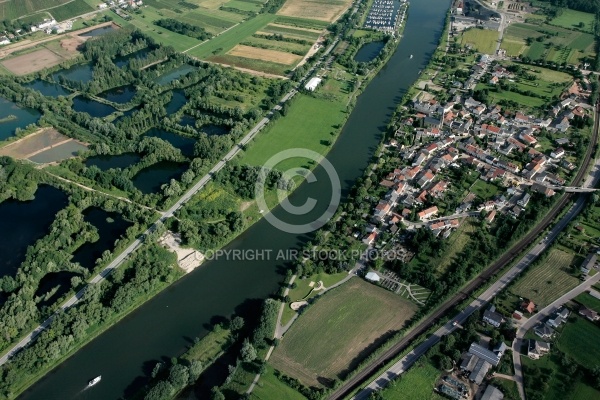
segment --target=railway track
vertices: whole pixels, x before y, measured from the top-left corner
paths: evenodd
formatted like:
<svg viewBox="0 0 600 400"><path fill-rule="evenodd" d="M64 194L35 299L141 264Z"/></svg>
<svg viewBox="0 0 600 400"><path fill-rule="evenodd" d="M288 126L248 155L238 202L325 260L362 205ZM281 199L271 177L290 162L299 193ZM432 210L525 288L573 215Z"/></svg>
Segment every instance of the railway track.
<svg viewBox="0 0 600 400"><path fill-rule="evenodd" d="M422 335L450 311L473 293L478 288L506 266L535 240L552 222L568 204L575 195L585 195L581 194L567 193L562 196L557 203L550 211L535 227L491 265L483 271L458 293L449 299L422 322L399 341L381 355L369 365L339 388L330 396L331 400L341 399L365 382L382 367L393 360L413 342ZM572 186L580 186L587 173L595 149L598 142L598 134L600 119L600 101L596 106L596 113L592 138L585 155L581 167L573 181Z"/></svg>

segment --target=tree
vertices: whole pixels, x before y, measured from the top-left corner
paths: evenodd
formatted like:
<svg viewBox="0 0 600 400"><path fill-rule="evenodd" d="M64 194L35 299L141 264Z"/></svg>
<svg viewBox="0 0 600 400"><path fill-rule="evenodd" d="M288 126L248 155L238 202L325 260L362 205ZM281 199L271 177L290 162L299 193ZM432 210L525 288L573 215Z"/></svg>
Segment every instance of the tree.
<svg viewBox="0 0 600 400"><path fill-rule="evenodd" d="M189 380L189 372L187 367L180 364L172 366L169 373L169 382L176 388L180 389L186 386Z"/></svg>
<svg viewBox="0 0 600 400"><path fill-rule="evenodd" d="M201 362L197 360L193 360L190 364L189 369L189 384L193 384L199 377L201 374L203 370L203 366Z"/></svg>
<svg viewBox="0 0 600 400"><path fill-rule="evenodd" d="M235 332L236 331L238 331L244 326L245 322L243 318L239 316L237 316L233 318L230 324L230 329Z"/></svg>
<svg viewBox="0 0 600 400"><path fill-rule="evenodd" d="M243 343L242 350L241 348L241 353L242 361L247 362L251 362L255 360L257 356L257 354L256 350L252 344L251 344L247 338L246 338Z"/></svg>
<svg viewBox="0 0 600 400"><path fill-rule="evenodd" d="M148 392L144 398L146 400L166 400L171 399L175 391L175 389L169 382L165 381L160 381Z"/></svg>
<svg viewBox="0 0 600 400"><path fill-rule="evenodd" d="M211 389L211 400L224 400L226 399L223 393L221 392L219 387L216 386Z"/></svg>
<svg viewBox="0 0 600 400"><path fill-rule="evenodd" d="M441 356L440 361L440 368L444 370L448 370L452 369L453 365L452 360L447 356Z"/></svg>

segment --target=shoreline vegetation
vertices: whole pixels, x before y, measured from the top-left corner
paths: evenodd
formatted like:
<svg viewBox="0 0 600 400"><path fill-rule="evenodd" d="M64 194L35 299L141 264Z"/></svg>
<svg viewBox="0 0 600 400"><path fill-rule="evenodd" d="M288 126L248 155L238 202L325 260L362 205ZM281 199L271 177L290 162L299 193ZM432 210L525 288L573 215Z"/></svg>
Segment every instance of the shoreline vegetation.
<svg viewBox="0 0 600 400"><path fill-rule="evenodd" d="M142 296L137 296L131 303L98 324L85 327L76 340L65 343L67 350L57 358L54 358L44 366L36 368L36 373L24 373L18 377L14 374L19 370L12 367L9 371L9 375L4 374L6 384L9 384L11 388L9 392L5 391L4 396L12 398L23 392L36 381L91 341L131 312L184 275L178 268L174 270L170 267L171 271L166 274L170 277L162 283L156 282L157 286ZM323 150L323 154L327 153L332 147L339 135L343 126L355 104L356 99L375 75L378 70L385 65L394 52L399 41L395 40L390 52L385 53L384 57L379 59L362 79L360 84L352 90L347 92L347 97L342 96L346 104L343 113L344 117L333 134L326 133L330 137L327 144ZM51 338L44 331L25 352L21 352L13 357L23 362L23 354L31 354L44 350L45 346L51 343ZM149 250L159 251L152 242L157 238L154 234L145 238L145 243L134 254L139 254ZM218 248L223 247L258 220L260 215L250 223L245 225L243 229L228 236L225 242L219 244ZM109 259L103 261L100 265L106 265L131 242L122 241L112 253ZM121 277L128 265L123 265L108 278L114 284ZM66 315L77 314L75 310L84 306L80 303L77 307L67 310ZM53 184L59 187L67 188L67 184L52 179ZM202 171L207 171L207 166L198 170L197 178L191 182L198 180ZM74 60L61 67L66 67L74 65L81 60ZM277 129L278 123L274 120L269 129ZM206 340L200 339L200 343L205 343L212 340L210 334ZM143 231L144 226L152 225L149 220L146 225L138 225L139 229ZM341 87L333 85L340 95L342 94ZM269 132L265 132L257 137L256 141L259 140ZM306 99L317 94L302 94ZM350 23L353 21L346 21L342 18L339 23ZM290 107L290 112L294 112L294 108L301 106L297 103L296 107ZM67 192L72 193L74 189L70 186ZM265 332L264 337L269 337L271 333ZM66 296L70 296L74 291L69 291ZM107 196L112 194L99 191ZM169 258L174 258L170 252ZM300 101L296 99L292 103ZM90 293L89 298L94 297ZM57 323L55 319L53 326ZM44 126L44 122L39 125ZM210 360L206 361L210 365ZM73 82L64 82L68 84ZM10 364L14 363L13 359Z"/></svg>

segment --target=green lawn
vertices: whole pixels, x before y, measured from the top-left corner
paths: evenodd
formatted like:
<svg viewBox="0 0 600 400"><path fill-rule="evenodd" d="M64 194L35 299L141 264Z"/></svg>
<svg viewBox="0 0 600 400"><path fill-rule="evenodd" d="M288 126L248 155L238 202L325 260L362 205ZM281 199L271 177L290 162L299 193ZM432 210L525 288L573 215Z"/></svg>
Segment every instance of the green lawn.
<svg viewBox="0 0 600 400"><path fill-rule="evenodd" d="M498 187L492 183L488 183L480 179L478 179L473 185L470 190L472 192L479 196L482 200L486 201L494 197L498 191Z"/></svg>
<svg viewBox="0 0 600 400"><path fill-rule="evenodd" d="M412 367L408 371L401 375L401 378L391 384L387 388L382 391L383 398L387 400L436 400L445 398L433 391L435 383L442 373L436 368L426 359L423 358Z"/></svg>
<svg viewBox="0 0 600 400"><path fill-rule="evenodd" d="M457 230L447 240L446 250L437 258L433 260L429 260L428 264L436 267L437 276L442 276L443 274L453 261L455 256L460 253L468 242L472 233L475 231L475 225L471 223L468 219L465 219Z"/></svg>
<svg viewBox="0 0 600 400"><path fill-rule="evenodd" d="M582 12L565 8L561 8L560 11L560 15L550 21L550 24L555 25L569 29L575 29L582 30L586 32L593 33L594 25L594 14ZM580 26L580 23L583 23L583 27Z"/></svg>
<svg viewBox="0 0 600 400"><path fill-rule="evenodd" d="M275 368L287 375L298 379L306 385L325 386L334 379L345 377L349 371L355 368L366 355L366 349L372 351L392 333L402 328L407 320L413 316L418 307L414 304L382 288L366 282L360 278L354 277L349 281L319 297L295 322L274 351L269 362Z"/></svg>
<svg viewBox="0 0 600 400"><path fill-rule="evenodd" d="M520 400L518 389L516 382L510 380L498 378L495 378L491 380L490 384L496 387L504 393L504 400Z"/></svg>
<svg viewBox="0 0 600 400"><path fill-rule="evenodd" d="M341 92L339 87L332 88L331 92L338 92L332 99L301 94L296 95L286 116L276 121L257 137L242 156L240 162L258 166L262 165L272 156L284 150L294 148L305 148L324 155L328 150L330 146L327 141L333 142L336 137L330 133L338 131L334 126L343 125L346 117L346 97ZM300 158L287 159L278 165L281 170L286 170L293 167L305 166L308 159ZM327 90L324 86L316 91Z"/></svg>
<svg viewBox="0 0 600 400"><path fill-rule="evenodd" d="M262 374L257 385L250 396L250 400L305 400L306 398L298 392L279 380L274 374L274 370L271 366L267 366L266 372Z"/></svg>
<svg viewBox="0 0 600 400"><path fill-rule="evenodd" d="M580 364L592 369L594 365L600 365L600 328L586 319L577 316L574 322L568 322L562 330L558 344L559 349L572 357Z"/></svg>
<svg viewBox="0 0 600 400"><path fill-rule="evenodd" d="M201 59L205 59L213 55L226 53L245 38L252 35L257 31L261 29L274 20L276 16L272 14L260 14L232 28L226 32L195 48L188 53L190 55Z"/></svg>
<svg viewBox="0 0 600 400"><path fill-rule="evenodd" d="M464 32L461 37L461 44L464 46L468 45L472 46L475 50L481 53L488 54L495 54L499 32L485 29L473 28L475 29L470 29Z"/></svg>
<svg viewBox="0 0 600 400"><path fill-rule="evenodd" d="M258 12L262 7L262 4L257 2L244 1L238 0L230 0L223 5L224 7L228 7L235 8L242 11Z"/></svg>
<svg viewBox="0 0 600 400"><path fill-rule="evenodd" d="M540 309L547 305L553 300L577 286L579 282L577 278L569 273L570 266L578 261L574 255L561 250L552 249L549 255L543 263L532 268L526 270L525 276L519 279L512 288L511 292L524 298L530 299L536 303Z"/></svg>

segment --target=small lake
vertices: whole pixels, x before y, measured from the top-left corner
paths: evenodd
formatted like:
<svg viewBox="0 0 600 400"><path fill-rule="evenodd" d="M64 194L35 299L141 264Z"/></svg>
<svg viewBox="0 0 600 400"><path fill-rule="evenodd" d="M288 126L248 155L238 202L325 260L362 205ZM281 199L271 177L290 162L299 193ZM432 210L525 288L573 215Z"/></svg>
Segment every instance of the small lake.
<svg viewBox="0 0 600 400"><path fill-rule="evenodd" d="M112 251L116 240L123 237L126 231L132 224L124 219L121 215L115 212L109 212L97 207L92 207L84 210L84 220L92 224L98 231L99 238L96 242L84 244L75 251L71 261L79 264L90 271L94 269L97 259L101 258L103 252L107 250Z"/></svg>
<svg viewBox="0 0 600 400"><path fill-rule="evenodd" d="M51 75L53 80L60 82L60 77L72 81L80 82L85 83L89 82L92 78L93 74L93 70L91 64L82 64L80 65L75 65L65 70L61 70L56 72Z"/></svg>
<svg viewBox="0 0 600 400"><path fill-rule="evenodd" d="M39 306L49 306L70 290L71 286L71 279L75 276L79 276L83 278L83 275L75 272L65 271L61 271L59 272L51 272L45 275L40 281L34 296L36 297L45 296L55 289L55 291L46 299L42 299L39 304Z"/></svg>
<svg viewBox="0 0 600 400"><path fill-rule="evenodd" d="M152 128L144 135L150 137L156 137L166 141L170 143L174 147L180 150L183 155L187 157L193 156L194 150L195 139L187 137L170 132L160 129L156 128Z"/></svg>
<svg viewBox="0 0 600 400"><path fill-rule="evenodd" d="M143 169L134 176L132 180L133 183L142 193L147 194L158 192L163 184L167 183L172 179L179 179L188 167L188 163L180 163L169 161L162 161Z"/></svg>
<svg viewBox="0 0 600 400"><path fill-rule="evenodd" d="M30 161L40 164L55 162L61 161L66 159L78 156L79 153L88 150L87 146L73 140L62 144L37 154L29 158Z"/></svg>
<svg viewBox="0 0 600 400"><path fill-rule="evenodd" d="M124 169L138 162L141 158L138 154L134 153L125 153L118 155L99 155L88 158L85 162L86 167L97 166L100 170L105 171L114 168L114 169L119 168Z"/></svg>
<svg viewBox="0 0 600 400"><path fill-rule="evenodd" d="M39 91L42 95L55 98L59 96L67 96L72 93L60 85L56 83L49 82L39 79L37 79L29 83L23 85L24 87Z"/></svg>
<svg viewBox="0 0 600 400"><path fill-rule="evenodd" d="M102 118L107 116L116 111L114 108L106 104L98 102L97 101L80 96L78 96L73 99L73 110L79 112L84 112L88 113L92 117Z"/></svg>
<svg viewBox="0 0 600 400"><path fill-rule="evenodd" d="M165 107L168 116L169 115L173 114L178 111L186 104L187 100L183 90L174 90L172 93L172 97L168 104Z"/></svg>
<svg viewBox="0 0 600 400"><path fill-rule="evenodd" d="M371 42L364 45L360 48L354 58L355 61L360 62L369 62L375 59L379 54L385 45L385 42L381 41L374 41L376 42Z"/></svg>
<svg viewBox="0 0 600 400"><path fill-rule="evenodd" d="M117 30L114 25L109 25L104 27L103 27L92 30L87 32L80 35L78 36L85 37L94 37L101 36L107 33L113 32Z"/></svg>
<svg viewBox="0 0 600 400"><path fill-rule="evenodd" d="M17 128L23 128L38 121L41 115L37 110L21 107L12 102L0 97L0 140L4 140L14 135Z"/></svg>
<svg viewBox="0 0 600 400"><path fill-rule="evenodd" d="M113 59L113 63L118 67L121 68L128 64L131 59L142 59L146 57L150 50L147 48L140 50L129 54L124 56L117 56Z"/></svg>
<svg viewBox="0 0 600 400"><path fill-rule="evenodd" d="M120 87L111 89L101 93L97 96L112 102L122 104L127 103L133 99L136 93L136 89L131 85L130 85Z"/></svg>
<svg viewBox="0 0 600 400"><path fill-rule="evenodd" d="M213 135L223 135L229 133L230 129L226 126L210 124L205 124L207 125L202 125L198 130L210 136Z"/></svg>
<svg viewBox="0 0 600 400"><path fill-rule="evenodd" d="M167 73L162 75L155 79L155 82L161 85L166 85L170 83L174 80L186 75L190 72L196 70L197 68L192 66L188 64L184 64L176 69L174 69Z"/></svg>
<svg viewBox="0 0 600 400"><path fill-rule="evenodd" d="M11 199L0 203L0 220L3 227L0 231L0 276L10 275L14 276L20 264L24 261L27 248L48 233L48 229L55 218L56 213L68 205L68 196L60 190L48 185L39 185L33 200L23 202Z"/></svg>
<svg viewBox="0 0 600 400"><path fill-rule="evenodd" d="M184 126L188 126L195 127L196 119L193 117L189 115L185 114L183 114L178 123L179 125Z"/></svg>

